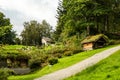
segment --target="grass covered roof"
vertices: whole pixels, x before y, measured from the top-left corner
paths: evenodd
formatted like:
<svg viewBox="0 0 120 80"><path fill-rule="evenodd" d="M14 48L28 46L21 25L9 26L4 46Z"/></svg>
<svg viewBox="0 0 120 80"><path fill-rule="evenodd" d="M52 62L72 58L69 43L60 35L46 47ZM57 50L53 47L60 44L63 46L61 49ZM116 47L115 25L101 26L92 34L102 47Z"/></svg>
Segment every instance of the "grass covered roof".
<svg viewBox="0 0 120 80"><path fill-rule="evenodd" d="M26 52L26 51L22 49L22 46L12 45L4 45L0 47L0 58L8 58L21 59L29 59L30 57Z"/></svg>
<svg viewBox="0 0 120 80"><path fill-rule="evenodd" d="M108 41L108 37L103 34L97 34L99 35L89 36L87 37L80 43L83 44L91 42L95 42L101 38L103 38L107 43Z"/></svg>

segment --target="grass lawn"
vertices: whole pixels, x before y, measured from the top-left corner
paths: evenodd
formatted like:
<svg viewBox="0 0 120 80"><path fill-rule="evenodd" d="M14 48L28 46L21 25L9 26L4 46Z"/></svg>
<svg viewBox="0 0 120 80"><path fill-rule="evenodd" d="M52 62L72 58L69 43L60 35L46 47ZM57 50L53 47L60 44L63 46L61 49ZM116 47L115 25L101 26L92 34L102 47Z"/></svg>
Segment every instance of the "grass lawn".
<svg viewBox="0 0 120 80"><path fill-rule="evenodd" d="M65 68L74 64L87 58L97 53L110 48L114 46L110 46L108 47L103 48L90 51L84 52L82 52L78 54L72 56L59 59L59 63L56 64L52 66L49 66L49 65L45 67L42 69L30 74L25 75L11 76L7 79L10 80L32 80L39 77L52 72Z"/></svg>
<svg viewBox="0 0 120 80"><path fill-rule="evenodd" d="M7 49L20 49L26 46L20 45L5 45L3 46L2 47L2 48Z"/></svg>
<svg viewBox="0 0 120 80"><path fill-rule="evenodd" d="M114 52L116 53L107 58L101 61L95 65L86 69L87 70L83 70L81 73L77 74L76 75L66 79L64 80L120 80L120 50L116 52Z"/></svg>

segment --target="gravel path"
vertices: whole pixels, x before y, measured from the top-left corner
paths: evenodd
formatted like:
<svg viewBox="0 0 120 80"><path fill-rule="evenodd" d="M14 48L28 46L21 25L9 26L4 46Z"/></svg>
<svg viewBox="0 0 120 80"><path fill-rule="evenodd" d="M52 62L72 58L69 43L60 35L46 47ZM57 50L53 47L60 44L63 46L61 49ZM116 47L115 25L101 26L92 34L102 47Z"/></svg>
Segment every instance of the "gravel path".
<svg viewBox="0 0 120 80"><path fill-rule="evenodd" d="M44 76L33 80L62 80L66 78L76 74L89 67L97 63L103 59L106 58L118 50L120 50L120 46L118 46L113 48L112 48L99 53L94 55L93 56L82 61L74 65L64 69L59 70L55 72Z"/></svg>

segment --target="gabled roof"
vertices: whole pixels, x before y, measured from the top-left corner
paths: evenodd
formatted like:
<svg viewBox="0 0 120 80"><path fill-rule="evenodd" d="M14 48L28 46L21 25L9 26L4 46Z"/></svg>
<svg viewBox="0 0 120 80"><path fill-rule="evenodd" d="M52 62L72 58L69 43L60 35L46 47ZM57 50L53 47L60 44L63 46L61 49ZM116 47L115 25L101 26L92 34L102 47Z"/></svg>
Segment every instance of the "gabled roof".
<svg viewBox="0 0 120 80"><path fill-rule="evenodd" d="M51 39L47 37L45 37L41 38L48 42L52 42L52 39Z"/></svg>
<svg viewBox="0 0 120 80"><path fill-rule="evenodd" d="M89 36L87 37L80 43L83 44L91 42L95 42L101 38L102 38L108 42L108 37L103 34L97 34L99 35Z"/></svg>

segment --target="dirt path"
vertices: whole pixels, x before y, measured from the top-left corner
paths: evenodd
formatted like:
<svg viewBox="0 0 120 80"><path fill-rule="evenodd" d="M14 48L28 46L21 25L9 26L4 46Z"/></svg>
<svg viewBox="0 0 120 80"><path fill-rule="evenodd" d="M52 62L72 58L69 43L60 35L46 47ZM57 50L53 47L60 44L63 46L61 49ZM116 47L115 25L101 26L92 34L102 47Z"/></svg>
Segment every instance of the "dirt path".
<svg viewBox="0 0 120 80"><path fill-rule="evenodd" d="M36 79L34 80L62 80L66 78L76 74L89 67L97 63L103 59L106 58L118 50L120 50L120 46L118 46L113 48L112 48L99 53L94 55L93 56L82 61L74 65L64 69L59 70L55 72L44 76Z"/></svg>

